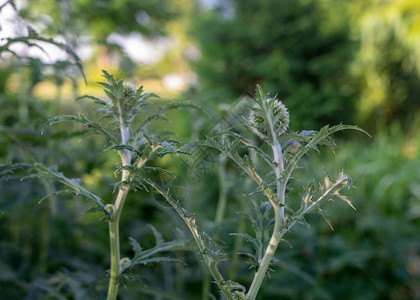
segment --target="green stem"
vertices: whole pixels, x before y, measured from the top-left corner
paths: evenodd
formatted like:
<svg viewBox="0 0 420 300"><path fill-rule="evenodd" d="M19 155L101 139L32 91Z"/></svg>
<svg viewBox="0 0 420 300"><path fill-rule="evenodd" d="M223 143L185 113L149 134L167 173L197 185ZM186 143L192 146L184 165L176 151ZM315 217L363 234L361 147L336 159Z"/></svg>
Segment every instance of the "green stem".
<svg viewBox="0 0 420 300"><path fill-rule="evenodd" d="M119 283L118 285L119 267L120 254L119 247L119 224L115 220L109 222L110 247L111 253L111 267L109 284L108 289L108 293L107 300L113 300L117 299L118 291Z"/></svg>
<svg viewBox="0 0 420 300"><path fill-rule="evenodd" d="M118 281L118 277L120 274L119 264L120 260L120 253L119 230L119 223L122 210L123 206L129 190L129 186L125 186L120 189L115 202L114 211L111 218L109 222L110 249L111 263L111 267L109 284L108 289L108 295L107 300L113 300L117 299L118 289L119 285ZM122 178L124 182L130 176L128 171L124 170Z"/></svg>
<svg viewBox="0 0 420 300"><path fill-rule="evenodd" d="M120 273L120 265L119 267L120 258L119 223L121 214L129 189L130 171L128 170L122 170L121 183L109 222L110 247L111 265L107 300L116 300L117 298L119 285L118 280ZM128 126L125 126L124 121L120 114L120 121L121 139L123 145L127 144L130 136ZM127 150L119 152L121 158L122 166L131 166L131 153Z"/></svg>
<svg viewBox="0 0 420 300"><path fill-rule="evenodd" d="M279 244L285 232L284 230L280 230L283 224L283 220L280 217L280 211L278 206L274 206L275 218L275 223L272 236L269 243L259 267L255 275L246 297L246 300L254 300L260 288L264 278L270 265Z"/></svg>
<svg viewBox="0 0 420 300"><path fill-rule="evenodd" d="M266 114L272 140L272 148L275 167L274 169L276 178L276 199L269 199L273 207L275 216L275 222L273 232L268 245L259 266L258 270L255 274L248 292L246 296L246 300L253 300L255 299L267 272L268 269L273 259L275 253L282 238L286 231L285 228L285 215L284 211L285 203L285 193L287 181L282 180L282 174L284 171L284 164L283 160L282 149L279 142L272 122L267 110L265 109L265 105L262 105ZM259 95L263 101L265 101L261 89Z"/></svg>
<svg viewBox="0 0 420 300"><path fill-rule="evenodd" d="M183 218L189 228L199 249L201 253L205 263L210 273L221 291L225 297L229 300L234 300L232 295L225 285L225 281L217 266L212 259L210 254L207 253L206 247L198 232L197 228L195 224L195 219L189 219Z"/></svg>

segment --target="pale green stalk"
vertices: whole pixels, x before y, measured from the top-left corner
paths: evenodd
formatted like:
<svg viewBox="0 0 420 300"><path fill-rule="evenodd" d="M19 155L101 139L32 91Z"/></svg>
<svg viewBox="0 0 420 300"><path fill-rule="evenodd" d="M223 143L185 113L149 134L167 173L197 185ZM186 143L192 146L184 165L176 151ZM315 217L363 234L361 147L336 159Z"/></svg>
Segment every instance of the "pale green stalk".
<svg viewBox="0 0 420 300"><path fill-rule="evenodd" d="M120 265L119 267L120 258L119 223L121 214L129 189L130 171L123 168L122 173L121 182L116 200L111 212L111 216L109 222L110 247L111 265L107 300L116 300L117 298L119 285L118 281L118 277L120 274ZM121 133L121 140L123 145L127 144L130 137L129 128L122 117L120 106L119 109L120 117L119 121ZM121 158L122 166L131 166L131 152L125 150L119 152ZM118 105L119 101L117 101Z"/></svg>
<svg viewBox="0 0 420 300"><path fill-rule="evenodd" d="M285 215L284 214L286 181L282 181L281 178L284 167L282 149L278 141L276 132L275 132L273 124L269 116L267 119L272 139L272 148L275 166L276 184L277 189L275 202L272 198L270 201L273 207L275 218L275 222L272 235L262 260L261 261L258 270L255 274L248 292L246 296L246 300L254 300L258 292L280 242L283 236L286 231L282 230L284 226ZM264 95L260 94L261 99L264 99ZM265 111L267 117L269 112Z"/></svg>

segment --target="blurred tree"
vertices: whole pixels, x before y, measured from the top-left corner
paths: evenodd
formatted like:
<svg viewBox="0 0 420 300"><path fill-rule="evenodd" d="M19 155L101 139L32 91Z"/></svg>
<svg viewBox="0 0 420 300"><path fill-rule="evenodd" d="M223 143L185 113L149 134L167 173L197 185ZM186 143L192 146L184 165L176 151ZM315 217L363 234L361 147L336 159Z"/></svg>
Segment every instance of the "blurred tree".
<svg viewBox="0 0 420 300"><path fill-rule="evenodd" d="M213 1L213 6L196 6L199 13L195 15L192 28L192 34L201 52L201 59L192 63L203 89L218 92L214 98L236 98L244 93L251 93L257 82L272 90L278 91L297 120L294 126L303 127L316 127L327 123L346 122L355 123L374 131L379 121L388 124L394 120L400 121L407 127L412 126L419 112L420 78L420 64L418 58L420 51L420 2L413 0L389 1L277 1L273 0L255 1L230 0L226 1Z"/></svg>
<svg viewBox="0 0 420 300"><path fill-rule="evenodd" d="M354 65L354 73L360 82L360 97L358 102L359 110L358 117L361 122L384 121L388 124L393 120L398 119L403 125L410 126L418 114L420 106L419 100L420 94L420 63L418 59L420 52L420 1L402 0L400 1L382 1L353 3L352 12L354 26L353 33L360 38L360 47Z"/></svg>
<svg viewBox="0 0 420 300"><path fill-rule="evenodd" d="M246 92L251 94L258 82L270 90L280 91L279 95L285 102L296 119L293 126L313 128L326 123L348 122L353 114L356 93L351 84L349 69L355 44L348 37L349 25L345 7L348 1L286 1L266 0L262 1L242 0L222 1L211 9L203 8L194 20L192 33L201 51L201 59L194 64L194 69L197 73L204 89L219 91L221 95L235 98Z"/></svg>
<svg viewBox="0 0 420 300"><path fill-rule="evenodd" d="M149 0L145 1L127 0L95 1L77 0L73 1L65 0L41 0L39 1L30 1L26 2L25 7L20 14L24 17L34 20L44 20L45 32L54 35L66 35L73 34L73 38L77 40L81 34L85 34L99 43L106 43L106 39L110 34L115 32L125 34L132 32L137 32L150 37L163 34L165 30L165 24L177 16L180 8L177 5L179 1L160 0L158 1Z"/></svg>

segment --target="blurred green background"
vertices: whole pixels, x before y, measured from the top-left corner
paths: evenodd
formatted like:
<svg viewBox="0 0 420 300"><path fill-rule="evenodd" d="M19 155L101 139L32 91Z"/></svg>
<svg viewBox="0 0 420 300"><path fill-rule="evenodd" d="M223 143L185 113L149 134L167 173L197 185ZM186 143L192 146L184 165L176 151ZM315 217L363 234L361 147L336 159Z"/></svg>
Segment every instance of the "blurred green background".
<svg viewBox="0 0 420 300"><path fill-rule="evenodd" d="M326 124L355 124L370 132L372 139L353 132L337 136L336 154L329 151L308 158L295 183L296 189L313 177L322 178L325 169L337 173L343 168L354 180L355 188L347 192L358 210L354 212L340 203L330 205L329 210L334 232L317 215L310 219L313 228L295 227L280 247L270 276L265 280L258 299L420 299L420 2L416 0L312 0L144 0L68 0L4 1L0 4L0 48L7 42L3 39L27 36L33 30L71 46L81 59L87 84L73 58L54 45L38 43L48 54L20 42L10 47L15 55L1 48L0 73L0 163L41 162L50 166L56 165L69 177L81 177L87 186L108 202L112 202L113 171L118 158L111 153L102 151L103 139L79 134L71 125L55 126L40 136L40 129L47 119L58 114L74 113L91 106L73 100L84 93L103 97L98 82L102 68L159 95L162 102L178 99L188 99L204 108L211 117L192 112L173 112L170 123L156 122L156 130L171 130L175 138L188 142L203 137L228 107L246 95L252 96L257 83L279 97L291 111L291 130L317 129ZM95 214L85 214L90 206L82 199L52 197L38 205L41 198L59 188L59 184L46 180L24 180L10 174L0 184L0 299L103 299L106 289L106 271L109 264L107 224ZM195 175L179 161L166 159L161 163L177 174L184 207L197 214L200 226L211 232L223 251L230 255L229 249L239 250L248 246L228 234L238 230L249 232L249 224L237 211L252 212L252 204L244 200L244 183L235 167L227 162L225 186L221 189L218 169L213 165ZM187 263L138 267L138 280L120 291L120 299L211 299L206 290L208 280L196 252L178 251L170 254ZM140 192L130 195L122 219L122 252L130 254L128 236L136 238L146 247L154 244L148 224L153 224L167 239L187 235L186 228L171 210L149 195ZM245 264L232 264L221 264L221 271L248 285L254 272ZM228 201L227 211L215 220L218 198L222 189ZM212 286L212 294L218 295L217 289Z"/></svg>

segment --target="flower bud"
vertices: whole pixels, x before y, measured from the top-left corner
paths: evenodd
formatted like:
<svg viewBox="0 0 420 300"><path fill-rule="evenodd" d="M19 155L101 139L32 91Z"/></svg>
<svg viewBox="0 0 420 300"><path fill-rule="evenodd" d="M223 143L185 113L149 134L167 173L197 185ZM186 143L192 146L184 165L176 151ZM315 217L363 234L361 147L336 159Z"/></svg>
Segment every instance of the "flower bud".
<svg viewBox="0 0 420 300"><path fill-rule="evenodd" d="M106 212L111 216L113 215L115 210L114 205L110 204L107 204L105 207Z"/></svg>
<svg viewBox="0 0 420 300"><path fill-rule="evenodd" d="M123 85L122 95L123 99L130 100L135 98L136 94L136 89L135 85L129 82L124 82Z"/></svg>
<svg viewBox="0 0 420 300"><path fill-rule="evenodd" d="M276 99L274 99L274 105L273 114L276 119L275 129L276 129L278 135L280 135L284 133L288 130L290 120L289 117L289 113L285 105L280 100Z"/></svg>
<svg viewBox="0 0 420 300"><path fill-rule="evenodd" d="M131 260L129 258L125 257L126 258L122 258L119 263L119 273L121 274L131 266Z"/></svg>
<svg viewBox="0 0 420 300"><path fill-rule="evenodd" d="M275 133L278 136L286 132L289 126L289 113L285 105L279 99L275 98L267 98L266 103L267 107L273 106L271 112L269 116L272 120ZM255 134L261 138L267 137L270 131L268 125L265 120L262 109L256 105L251 112L250 117L250 124Z"/></svg>

